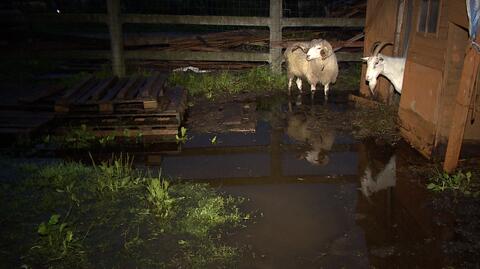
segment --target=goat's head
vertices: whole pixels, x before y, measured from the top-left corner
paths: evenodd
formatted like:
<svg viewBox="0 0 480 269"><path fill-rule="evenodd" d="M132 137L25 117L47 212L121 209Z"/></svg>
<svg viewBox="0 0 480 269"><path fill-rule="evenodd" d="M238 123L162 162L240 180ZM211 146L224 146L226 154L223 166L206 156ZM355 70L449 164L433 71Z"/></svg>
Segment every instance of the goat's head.
<svg viewBox="0 0 480 269"><path fill-rule="evenodd" d="M375 42L372 47L371 56L362 58L363 61L367 63L366 77L371 93L374 94L374 89L377 83L377 79L379 75L383 72L384 68L384 59L383 55L379 53L386 45L392 45L392 43L382 42Z"/></svg>
<svg viewBox="0 0 480 269"><path fill-rule="evenodd" d="M330 44L330 43L325 40L321 39L315 39L310 42L310 46L307 52L306 51L308 61L321 58L323 60L324 60L333 54L333 50L331 45Z"/></svg>
<svg viewBox="0 0 480 269"><path fill-rule="evenodd" d="M323 60L324 60L333 54L333 50L330 44L330 43L325 40L321 39L314 39L308 43L304 42L295 44L295 45L292 50L301 49L306 55L306 59L309 61L321 58Z"/></svg>

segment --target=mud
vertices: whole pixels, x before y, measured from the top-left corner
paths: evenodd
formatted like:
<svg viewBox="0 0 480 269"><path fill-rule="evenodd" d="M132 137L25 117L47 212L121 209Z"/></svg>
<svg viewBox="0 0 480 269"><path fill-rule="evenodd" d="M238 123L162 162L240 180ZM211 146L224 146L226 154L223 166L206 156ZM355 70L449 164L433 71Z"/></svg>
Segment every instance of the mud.
<svg viewBox="0 0 480 269"><path fill-rule="evenodd" d="M346 95L332 96L327 102L318 98L311 104L308 96L290 100L280 97L249 98L216 102L198 102L192 107L187 123L189 139L178 154L164 155L160 162L144 164L150 169L161 169L164 176L185 180L207 182L226 193L246 197L245 209L256 213L246 228L234 233L229 241L244 249L239 268L442 268L450 266L457 268L478 268L479 204L478 199L461 197L444 194L436 195L426 189L427 179L436 165L428 162L399 138L392 115L396 111L359 110L347 102ZM225 124L225 110L233 103L240 107L255 104L256 109L244 114L242 125L255 123L252 131L238 131Z"/></svg>

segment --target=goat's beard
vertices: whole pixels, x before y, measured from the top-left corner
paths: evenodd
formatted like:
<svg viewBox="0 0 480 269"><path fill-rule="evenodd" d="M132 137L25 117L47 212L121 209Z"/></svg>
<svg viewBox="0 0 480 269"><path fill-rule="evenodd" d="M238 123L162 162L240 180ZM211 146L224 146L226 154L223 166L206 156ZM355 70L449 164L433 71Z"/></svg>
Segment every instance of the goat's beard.
<svg viewBox="0 0 480 269"><path fill-rule="evenodd" d="M371 79L373 80L368 81L368 85L370 90L372 94L373 96L374 94L374 90L376 86L377 82L377 80L375 79Z"/></svg>

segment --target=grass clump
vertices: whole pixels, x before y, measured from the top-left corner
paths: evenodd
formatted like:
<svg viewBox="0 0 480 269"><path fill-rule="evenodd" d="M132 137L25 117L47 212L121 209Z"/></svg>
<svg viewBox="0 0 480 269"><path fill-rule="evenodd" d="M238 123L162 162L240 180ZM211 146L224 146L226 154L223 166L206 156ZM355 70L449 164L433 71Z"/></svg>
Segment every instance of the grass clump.
<svg viewBox="0 0 480 269"><path fill-rule="evenodd" d="M427 186L428 189L437 192L451 191L460 193L464 195L472 195L476 197L480 195L480 191L473 191L477 187L473 180L472 173L470 172L465 172L465 173L460 170L452 174L438 170L437 169L435 174L430 178L430 182Z"/></svg>
<svg viewBox="0 0 480 269"><path fill-rule="evenodd" d="M133 169L131 158L123 156L91 166L70 162L35 165L10 165L17 168L16 179L2 179L0 191L0 208L2 229L0 233L0 259L6 267L47 268L187 268L227 267L234 263L240 251L236 248L222 243L221 238L226 237L226 231L239 227L248 216L238 209L241 199L223 195L204 184L184 183L175 183L159 177L154 177Z"/></svg>
<svg viewBox="0 0 480 269"><path fill-rule="evenodd" d="M169 85L181 85L188 89L190 94L194 96L204 96L209 99L224 94L234 94L244 92L249 92L254 91L259 93L264 92L282 90L286 88L287 82L286 75L273 73L268 66L259 67L253 68L247 71L224 71L207 73L177 72L172 73L168 80Z"/></svg>

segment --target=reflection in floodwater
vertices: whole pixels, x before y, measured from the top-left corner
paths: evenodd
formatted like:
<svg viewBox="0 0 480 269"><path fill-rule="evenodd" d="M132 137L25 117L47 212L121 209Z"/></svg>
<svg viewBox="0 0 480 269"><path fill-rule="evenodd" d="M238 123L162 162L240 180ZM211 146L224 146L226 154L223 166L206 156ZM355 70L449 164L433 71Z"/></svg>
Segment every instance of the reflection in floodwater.
<svg viewBox="0 0 480 269"><path fill-rule="evenodd" d="M334 132L326 126L320 128L314 129L313 124L316 119L312 116L305 113L296 113L298 114L289 115L287 120L288 122L286 131L288 136L300 142L308 144L309 148L300 156L310 163L316 165L326 165L329 161L328 153L332 148L335 138Z"/></svg>
<svg viewBox="0 0 480 269"><path fill-rule="evenodd" d="M395 156L392 156L388 162L381 171L377 174L372 177L372 169L368 165L364 173L364 174L361 178L361 190L364 196L368 198L374 193L379 191L384 190L390 187L394 187L396 182L396 163Z"/></svg>
<svg viewBox="0 0 480 269"><path fill-rule="evenodd" d="M230 133L216 134L218 142L214 145L209 142L213 134L190 133L192 139L187 142L180 153L164 155L155 165L161 165L162 174L168 177L207 182L227 193L248 198L244 209L260 213L246 228L233 234L229 240L245 250L239 268L440 268L446 264L441 243L452 236L447 230L447 225L440 226L434 221L438 218L426 204L425 189L411 181L404 168L406 158L411 158L401 150L377 145L373 142L360 142L353 139L349 134L337 133L326 126L318 126L315 114L306 113L297 108L270 114L269 122L259 120L255 133ZM447 224L450 216L440 216Z"/></svg>

